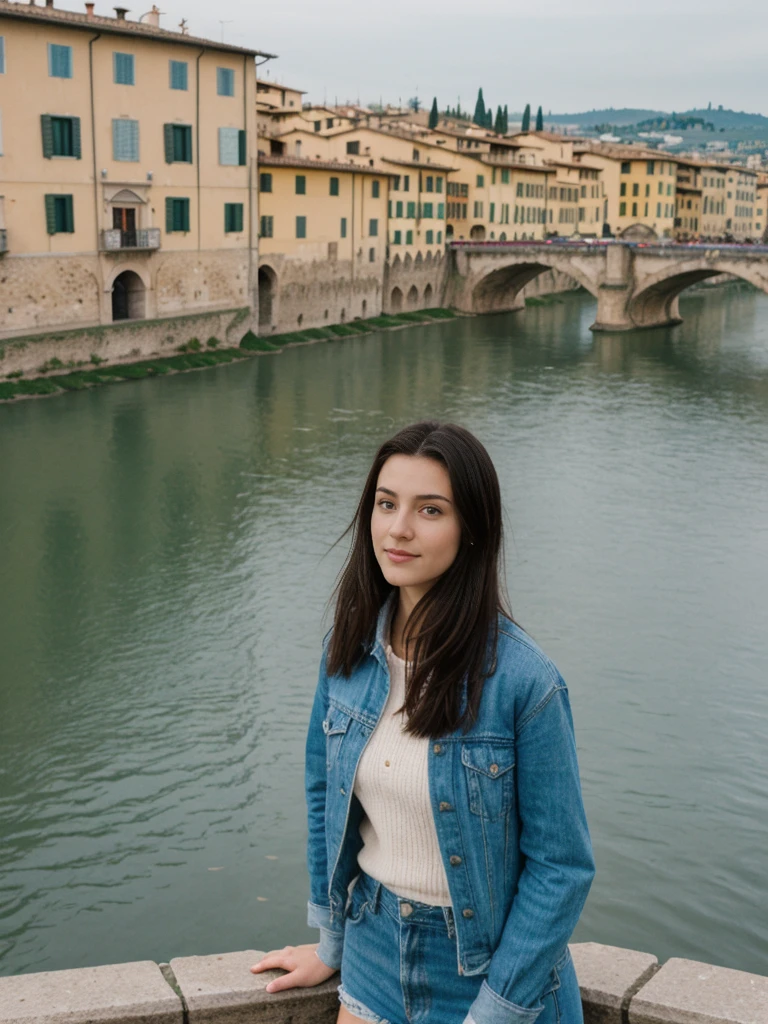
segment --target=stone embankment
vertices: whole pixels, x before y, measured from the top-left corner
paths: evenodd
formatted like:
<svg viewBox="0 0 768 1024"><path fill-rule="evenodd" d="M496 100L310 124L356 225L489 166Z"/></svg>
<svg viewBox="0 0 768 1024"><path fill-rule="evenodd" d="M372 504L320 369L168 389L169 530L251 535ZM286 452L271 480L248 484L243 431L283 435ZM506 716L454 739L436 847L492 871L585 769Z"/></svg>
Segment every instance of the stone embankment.
<svg viewBox="0 0 768 1024"><path fill-rule="evenodd" d="M265 954L253 950L216 955L183 957L161 965L148 961L0 978L0 1024L336 1024L338 974L318 987L266 994L266 984L282 972L276 970L252 976L248 968ZM768 1024L768 977L676 958L661 965L652 954L592 943L577 943L570 946L581 987L585 1024Z"/></svg>

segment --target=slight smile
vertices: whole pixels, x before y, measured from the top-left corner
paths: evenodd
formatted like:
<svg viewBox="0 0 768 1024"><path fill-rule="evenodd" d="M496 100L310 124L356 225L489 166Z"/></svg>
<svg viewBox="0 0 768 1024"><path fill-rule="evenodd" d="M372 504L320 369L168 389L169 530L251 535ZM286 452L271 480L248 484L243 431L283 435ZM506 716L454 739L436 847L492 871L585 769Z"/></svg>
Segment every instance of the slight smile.
<svg viewBox="0 0 768 1024"><path fill-rule="evenodd" d="M386 552L391 560L397 563L404 563L419 556L397 549L385 549Z"/></svg>

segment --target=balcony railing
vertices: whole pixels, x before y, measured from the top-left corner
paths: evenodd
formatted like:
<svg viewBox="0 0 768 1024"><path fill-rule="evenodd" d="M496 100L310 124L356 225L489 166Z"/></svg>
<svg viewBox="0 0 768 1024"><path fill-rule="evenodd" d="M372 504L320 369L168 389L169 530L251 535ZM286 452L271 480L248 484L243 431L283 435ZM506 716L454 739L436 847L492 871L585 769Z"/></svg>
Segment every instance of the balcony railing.
<svg viewBox="0 0 768 1024"><path fill-rule="evenodd" d="M117 228L104 230L101 234L101 251L146 250L160 249L160 227L145 228L132 231L123 231Z"/></svg>
<svg viewBox="0 0 768 1024"><path fill-rule="evenodd" d="M0 253L4 253L8 251L7 240L7 229L0 229Z"/></svg>

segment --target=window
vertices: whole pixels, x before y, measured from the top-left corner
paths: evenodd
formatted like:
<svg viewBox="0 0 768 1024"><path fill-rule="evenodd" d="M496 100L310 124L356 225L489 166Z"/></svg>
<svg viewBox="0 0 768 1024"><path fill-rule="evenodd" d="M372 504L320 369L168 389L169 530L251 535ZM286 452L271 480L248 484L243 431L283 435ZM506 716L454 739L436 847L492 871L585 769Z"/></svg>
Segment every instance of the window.
<svg viewBox="0 0 768 1024"><path fill-rule="evenodd" d="M223 166L244 166L246 162L246 131L237 128L227 127L219 127L219 164Z"/></svg>
<svg viewBox="0 0 768 1024"><path fill-rule="evenodd" d="M443 192L443 179L441 175L436 178L436 191L439 195Z"/></svg>
<svg viewBox="0 0 768 1024"><path fill-rule="evenodd" d="M510 173L508 169L501 169L501 184L510 184Z"/></svg>
<svg viewBox="0 0 768 1024"><path fill-rule="evenodd" d="M634 202L632 204L632 216L635 217L637 216L638 204Z"/></svg>
<svg viewBox="0 0 768 1024"><path fill-rule="evenodd" d="M175 90L188 91L188 63L174 60L169 60L169 66L170 88Z"/></svg>
<svg viewBox="0 0 768 1024"><path fill-rule="evenodd" d="M360 145L359 141L348 141L346 145L346 153L349 155L359 155L360 149Z"/></svg>
<svg viewBox="0 0 768 1024"><path fill-rule="evenodd" d="M483 202L479 201L474 201L473 217L478 218L483 218Z"/></svg>
<svg viewBox="0 0 768 1024"><path fill-rule="evenodd" d="M113 79L116 84L135 85L135 60L133 54L114 51L113 54Z"/></svg>
<svg viewBox="0 0 768 1024"><path fill-rule="evenodd" d="M45 205L47 233L52 235L59 233L74 233L73 199L72 195L62 195L46 194L45 199Z"/></svg>
<svg viewBox="0 0 768 1024"><path fill-rule="evenodd" d="M423 218L433 218L433 205L430 201L429 203L424 203L422 209L422 214Z"/></svg>
<svg viewBox="0 0 768 1024"><path fill-rule="evenodd" d="M437 234L437 243L440 244L442 243L442 231L438 231Z"/></svg>
<svg viewBox="0 0 768 1024"><path fill-rule="evenodd" d="M406 217L413 219L416 217L416 206L415 202L408 202L406 208Z"/></svg>
<svg viewBox="0 0 768 1024"><path fill-rule="evenodd" d="M5 74L5 37L0 35L0 74Z"/></svg>
<svg viewBox="0 0 768 1024"><path fill-rule="evenodd" d="M313 122L314 126L314 131L316 132L320 132L322 127L322 123L320 120L316 120Z"/></svg>
<svg viewBox="0 0 768 1024"><path fill-rule="evenodd" d="M516 197L522 197L524 193L523 186L523 182L518 182L516 186Z"/></svg>
<svg viewBox="0 0 768 1024"><path fill-rule="evenodd" d="M392 183L392 187L394 191L400 190L400 176L398 175L393 178Z"/></svg>
<svg viewBox="0 0 768 1024"><path fill-rule="evenodd" d="M620 195L622 196L626 196L626 182L621 182L620 185Z"/></svg>
<svg viewBox="0 0 768 1024"><path fill-rule="evenodd" d="M664 185L662 181L658 181L658 194L663 196L664 192Z"/></svg>
<svg viewBox="0 0 768 1024"><path fill-rule="evenodd" d="M380 183L377 179L372 182L372 198L376 199L380 197Z"/></svg>
<svg viewBox="0 0 768 1024"><path fill-rule="evenodd" d="M659 219L662 215L662 205L659 201L657 204L657 210L656 215Z"/></svg>
<svg viewBox="0 0 768 1024"><path fill-rule="evenodd" d="M63 45L48 43L48 55L49 77L69 78L73 78L72 51L72 47L68 45Z"/></svg>
<svg viewBox="0 0 768 1024"><path fill-rule="evenodd" d="M306 194L306 176L302 175L296 175L295 180L295 194L302 195Z"/></svg>
<svg viewBox="0 0 768 1024"><path fill-rule="evenodd" d="M649 175L653 175L655 172L655 161L652 160L647 162L646 167L646 173Z"/></svg>
<svg viewBox="0 0 768 1024"><path fill-rule="evenodd" d="M165 163L181 162L192 163L192 129L190 125L170 124L164 124Z"/></svg>
<svg viewBox="0 0 768 1024"><path fill-rule="evenodd" d="M399 230L395 230L393 234L393 244L398 245L402 244L402 232Z"/></svg>
<svg viewBox="0 0 768 1024"><path fill-rule="evenodd" d="M243 231L243 203L224 203L224 229L225 233L235 233Z"/></svg>
<svg viewBox="0 0 768 1024"><path fill-rule="evenodd" d="M369 220L369 236L374 237L378 237L378 219L373 218Z"/></svg>
<svg viewBox="0 0 768 1024"><path fill-rule="evenodd" d="M445 203L439 203L437 207L437 219L444 219L445 215Z"/></svg>
<svg viewBox="0 0 768 1024"><path fill-rule="evenodd" d="M619 207L619 216L622 217L626 215L626 206L627 206L626 202L620 202Z"/></svg>
<svg viewBox="0 0 768 1024"><path fill-rule="evenodd" d="M272 216L264 215L260 217L260 232L259 230L260 237L267 238L272 238L274 229Z"/></svg>
<svg viewBox="0 0 768 1024"><path fill-rule="evenodd" d="M235 75L234 70L222 67L217 67L217 94L222 96L234 97L234 89Z"/></svg>
<svg viewBox="0 0 768 1024"><path fill-rule="evenodd" d="M80 119L72 117L57 117L49 115L41 115L41 122L43 154L46 159L56 156L81 158L81 142Z"/></svg>
<svg viewBox="0 0 768 1024"><path fill-rule="evenodd" d="M495 219L495 203L491 202L489 205L489 220L492 224ZM476 206L479 204L475 204Z"/></svg>
<svg viewBox="0 0 768 1024"><path fill-rule="evenodd" d="M626 161L621 163L621 174L629 174L631 169L630 161Z"/></svg>
<svg viewBox="0 0 768 1024"><path fill-rule="evenodd" d="M340 238L346 238L347 234L347 217L342 217L340 223Z"/></svg>
<svg viewBox="0 0 768 1024"><path fill-rule="evenodd" d="M403 214L403 201L397 201L395 205L395 216L398 218L402 218Z"/></svg>
<svg viewBox="0 0 768 1024"><path fill-rule="evenodd" d="M259 176L259 188L260 192L268 193L272 193L272 174L268 172L261 172Z"/></svg>
<svg viewBox="0 0 768 1024"><path fill-rule="evenodd" d="M433 230L427 230L425 236L426 244L430 245L434 244L434 234Z"/></svg>
<svg viewBox="0 0 768 1024"><path fill-rule="evenodd" d="M639 194L639 184L637 183L633 183L632 188L632 195L634 196L638 196Z"/></svg>
<svg viewBox="0 0 768 1024"><path fill-rule="evenodd" d="M645 195L646 197L650 196L650 184L646 184L645 189Z"/></svg>
<svg viewBox="0 0 768 1024"><path fill-rule="evenodd" d="M139 120L121 119L112 119L113 160L127 162L139 162Z"/></svg>
<svg viewBox="0 0 768 1024"><path fill-rule="evenodd" d="M166 197L166 233L179 232L188 232L190 229L190 202L189 198L178 198Z"/></svg>
<svg viewBox="0 0 768 1024"><path fill-rule="evenodd" d="M339 196L339 177L330 177L329 190L329 194L332 196Z"/></svg>
<svg viewBox="0 0 768 1024"><path fill-rule="evenodd" d="M373 248L369 248L369 262L375 262L376 256L376 249L372 247Z"/></svg>
<svg viewBox="0 0 768 1024"><path fill-rule="evenodd" d="M306 238L306 224L307 220L306 216L296 216L296 239L302 239Z"/></svg>
<svg viewBox="0 0 768 1024"><path fill-rule="evenodd" d="M334 125L334 122L332 117L326 119L326 126L328 129L332 129Z"/></svg>
<svg viewBox="0 0 768 1024"><path fill-rule="evenodd" d="M406 245L413 245L413 230L406 230Z"/></svg>
<svg viewBox="0 0 768 1024"><path fill-rule="evenodd" d="M434 177L429 174L426 178L426 185L425 192L434 192Z"/></svg>
<svg viewBox="0 0 768 1024"><path fill-rule="evenodd" d="M484 175L478 174L476 178L476 187L480 188L484 188Z"/></svg>
<svg viewBox="0 0 768 1024"><path fill-rule="evenodd" d="M409 185L410 179L409 175L404 175L403 182L403 191L409 191Z"/></svg>

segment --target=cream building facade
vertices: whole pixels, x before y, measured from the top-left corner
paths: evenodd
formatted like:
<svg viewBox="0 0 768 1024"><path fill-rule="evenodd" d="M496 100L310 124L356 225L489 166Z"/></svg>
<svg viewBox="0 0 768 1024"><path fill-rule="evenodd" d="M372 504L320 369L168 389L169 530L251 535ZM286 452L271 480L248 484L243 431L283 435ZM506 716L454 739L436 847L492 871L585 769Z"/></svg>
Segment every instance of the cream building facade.
<svg viewBox="0 0 768 1024"><path fill-rule="evenodd" d="M575 146L575 154L580 164L600 171L604 192L604 221L613 236L672 238L674 233L676 198L676 161L664 153L627 146L599 146L584 144Z"/></svg>
<svg viewBox="0 0 768 1024"><path fill-rule="evenodd" d="M122 8L114 19L96 16L90 3L85 14L0 1L0 36L4 59L1 81L2 154L0 158L6 243L2 267L0 337L107 324L127 319L152 319L252 306L255 300L257 229L255 177L256 135L254 50L217 43L126 19Z"/></svg>

